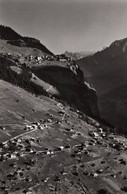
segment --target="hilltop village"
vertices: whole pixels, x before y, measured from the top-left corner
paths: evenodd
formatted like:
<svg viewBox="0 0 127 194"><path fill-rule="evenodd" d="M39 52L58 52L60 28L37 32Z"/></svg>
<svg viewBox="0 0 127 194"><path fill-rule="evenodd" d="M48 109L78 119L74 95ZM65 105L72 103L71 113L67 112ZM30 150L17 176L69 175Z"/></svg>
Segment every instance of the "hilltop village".
<svg viewBox="0 0 127 194"><path fill-rule="evenodd" d="M79 67L73 59L64 55L65 54L50 56L52 55L45 55L39 56L33 55L35 56L31 55L26 56L22 54L15 55L17 56L10 54L12 53L0 53L0 56L5 58L5 57L9 60L13 62L13 61L15 62L17 66L21 67L21 65L25 67L32 67L40 65L44 66L47 65L48 62L56 62L57 65L60 61L62 65L62 61L63 62L63 66L64 66L68 67L71 71L75 72L75 69L78 69Z"/></svg>

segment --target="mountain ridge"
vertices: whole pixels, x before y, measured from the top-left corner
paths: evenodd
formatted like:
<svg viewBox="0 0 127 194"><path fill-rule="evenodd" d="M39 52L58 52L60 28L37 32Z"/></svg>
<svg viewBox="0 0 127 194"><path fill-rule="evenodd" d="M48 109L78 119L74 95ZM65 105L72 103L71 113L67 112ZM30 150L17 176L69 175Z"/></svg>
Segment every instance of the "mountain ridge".
<svg viewBox="0 0 127 194"><path fill-rule="evenodd" d="M44 52L50 55L55 55L50 51L42 44L40 42L38 39L29 37L24 37L19 34L12 29L12 28L1 25L0 26L0 39L5 40L7 40L9 44L16 45L16 46L20 46L24 44L24 46L35 48L36 48L43 51Z"/></svg>
<svg viewBox="0 0 127 194"><path fill-rule="evenodd" d="M78 64L83 71L85 76L92 85L93 85L97 92L97 95L99 99L99 105L102 117L117 127L123 128L123 133L126 133L126 128L127 124L126 119L126 112L127 108L126 103L126 97L127 81L126 77L127 69L126 60L127 62L127 40L126 38L124 39L115 41L108 47L103 50L96 53L92 56L87 57L77 61Z"/></svg>

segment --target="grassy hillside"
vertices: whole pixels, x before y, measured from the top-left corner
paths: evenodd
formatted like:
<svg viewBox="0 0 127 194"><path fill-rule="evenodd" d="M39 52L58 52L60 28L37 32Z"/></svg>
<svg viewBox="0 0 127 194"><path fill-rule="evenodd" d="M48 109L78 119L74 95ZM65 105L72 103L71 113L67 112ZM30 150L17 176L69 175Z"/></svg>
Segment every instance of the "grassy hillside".
<svg viewBox="0 0 127 194"><path fill-rule="evenodd" d="M126 165L127 161L126 154L126 150L127 142L125 138L109 133L110 129L102 125L95 120L78 111L77 113L71 111L70 107L62 104L61 103L43 96L41 98L35 96L20 88L2 80L0 80L0 108L1 106L0 116L0 193L19 194L26 193L39 194L46 193L44 194L59 193L71 194L84 193L90 194L95 193L108 193L112 194L117 193L124 193L126 190L126 176L127 172Z"/></svg>

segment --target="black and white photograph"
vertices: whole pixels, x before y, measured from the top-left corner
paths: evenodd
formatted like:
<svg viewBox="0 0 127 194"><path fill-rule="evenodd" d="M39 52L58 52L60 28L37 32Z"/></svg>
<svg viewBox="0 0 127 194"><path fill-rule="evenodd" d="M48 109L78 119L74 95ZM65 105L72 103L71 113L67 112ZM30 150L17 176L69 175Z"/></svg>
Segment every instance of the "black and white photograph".
<svg viewBox="0 0 127 194"><path fill-rule="evenodd" d="M0 0L0 194L127 194L127 0Z"/></svg>

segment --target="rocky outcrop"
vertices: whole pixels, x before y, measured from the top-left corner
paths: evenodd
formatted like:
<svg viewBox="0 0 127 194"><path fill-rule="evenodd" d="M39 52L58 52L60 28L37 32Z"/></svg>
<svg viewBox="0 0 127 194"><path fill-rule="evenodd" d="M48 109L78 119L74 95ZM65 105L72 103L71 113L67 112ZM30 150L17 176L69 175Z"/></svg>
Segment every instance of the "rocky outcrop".
<svg viewBox="0 0 127 194"><path fill-rule="evenodd" d="M62 99L72 106L76 108L90 116L92 116L98 118L100 117L98 109L96 92L85 84L84 83L84 78L83 73L78 67L77 70L74 72L72 71L68 68L57 66L49 66L45 67L37 68L34 70L35 75L39 77L39 78L52 85L58 90L60 95L58 96L57 97Z"/></svg>

